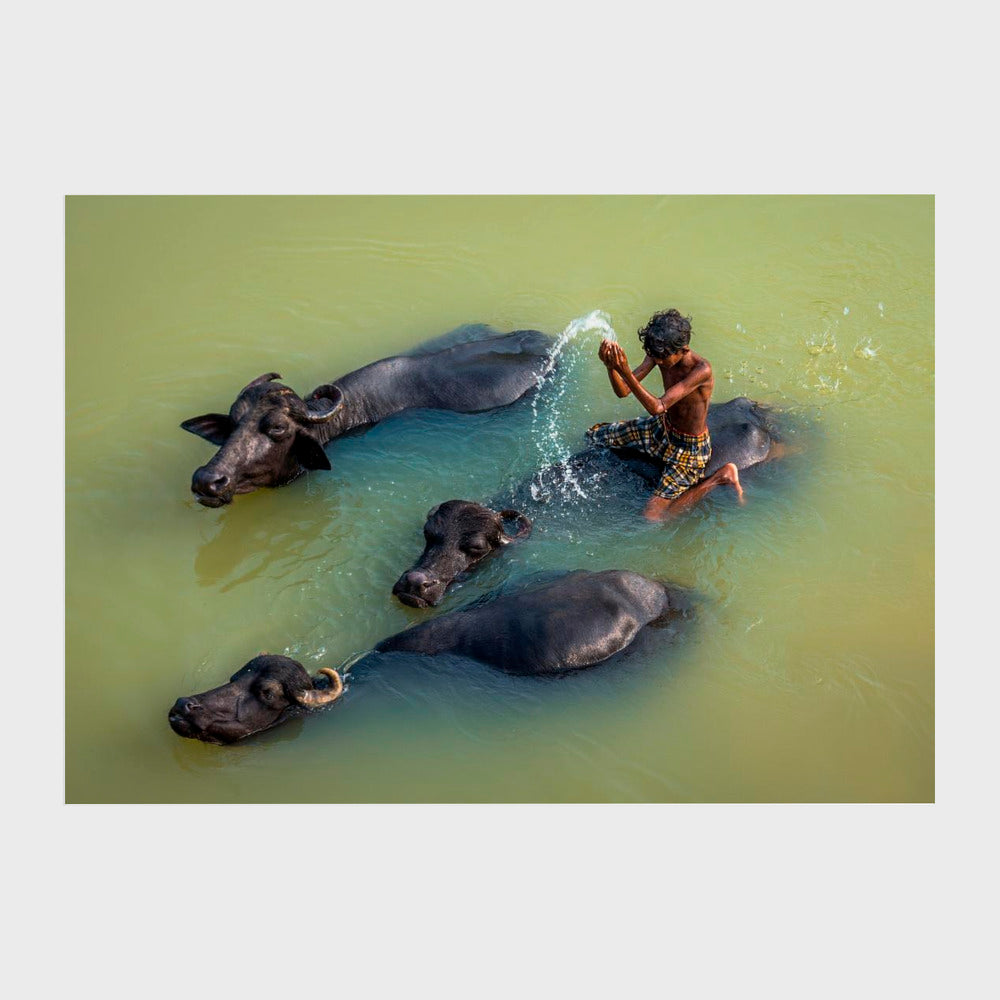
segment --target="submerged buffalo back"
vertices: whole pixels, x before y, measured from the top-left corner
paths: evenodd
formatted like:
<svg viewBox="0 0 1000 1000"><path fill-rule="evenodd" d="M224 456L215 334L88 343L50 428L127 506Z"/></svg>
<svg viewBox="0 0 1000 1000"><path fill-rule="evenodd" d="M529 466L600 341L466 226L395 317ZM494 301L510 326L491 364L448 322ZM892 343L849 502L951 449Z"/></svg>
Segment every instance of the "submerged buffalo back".
<svg viewBox="0 0 1000 1000"><path fill-rule="evenodd" d="M350 426L357 427L376 423L393 414L412 408L430 408L461 412L478 412L512 404L536 386L547 368L552 340L543 333L529 330L458 344L433 353L396 356L375 362L331 382L343 393ZM320 386L312 395L324 392L327 386Z"/></svg>
<svg viewBox="0 0 1000 1000"><path fill-rule="evenodd" d="M704 474L707 478L724 465L731 462L741 471L766 461L778 436L773 417L769 409L745 397L737 397L722 404L709 406L707 421L712 443L712 455Z"/></svg>
<svg viewBox="0 0 1000 1000"><path fill-rule="evenodd" d="M378 652L407 651L429 655L452 653L475 659L511 673L526 674L556 673L595 665L628 647L642 628L660 618L670 610L670 597L665 585L628 571L610 570L597 573L578 571L565 575L552 582L503 596L484 604L459 609L386 639L375 648Z"/></svg>

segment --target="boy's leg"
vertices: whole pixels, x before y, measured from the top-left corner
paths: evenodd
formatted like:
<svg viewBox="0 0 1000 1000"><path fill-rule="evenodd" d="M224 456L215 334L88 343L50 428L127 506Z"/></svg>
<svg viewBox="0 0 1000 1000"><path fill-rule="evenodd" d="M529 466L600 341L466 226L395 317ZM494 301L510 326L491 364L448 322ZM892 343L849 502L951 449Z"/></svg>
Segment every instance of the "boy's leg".
<svg viewBox="0 0 1000 1000"><path fill-rule="evenodd" d="M644 515L648 521L663 521L680 513L696 502L717 486L725 484L734 486L739 502L743 504L743 491L739 479L737 466L733 463L728 463L715 472L712 476L689 488L675 498L669 499L656 495L650 498L644 511Z"/></svg>
<svg viewBox="0 0 1000 1000"><path fill-rule="evenodd" d="M595 444L611 448L634 448L646 451L650 451L649 428L649 418L636 418L629 420L595 424L585 434L585 438Z"/></svg>

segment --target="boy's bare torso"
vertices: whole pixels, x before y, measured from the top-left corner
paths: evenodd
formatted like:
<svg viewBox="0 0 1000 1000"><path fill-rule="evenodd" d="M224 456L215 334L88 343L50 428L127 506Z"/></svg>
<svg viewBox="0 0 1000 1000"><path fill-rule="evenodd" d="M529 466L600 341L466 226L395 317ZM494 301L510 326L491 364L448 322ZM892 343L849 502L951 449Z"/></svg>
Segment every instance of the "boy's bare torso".
<svg viewBox="0 0 1000 1000"><path fill-rule="evenodd" d="M706 418L714 385L714 378L709 361L689 351L682 360L671 366L659 364L647 357L640 367L645 366L647 362L659 368L666 396L670 388L694 373L705 378L693 390L670 406L664 415L665 420L676 430L684 434L699 435L707 430Z"/></svg>

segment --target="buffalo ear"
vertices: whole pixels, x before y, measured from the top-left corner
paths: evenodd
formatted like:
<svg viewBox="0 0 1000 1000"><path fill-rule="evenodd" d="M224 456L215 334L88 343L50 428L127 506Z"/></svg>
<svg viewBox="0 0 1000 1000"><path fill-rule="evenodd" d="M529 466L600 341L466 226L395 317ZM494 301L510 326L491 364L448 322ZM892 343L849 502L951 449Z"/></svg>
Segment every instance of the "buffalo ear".
<svg viewBox="0 0 1000 1000"><path fill-rule="evenodd" d="M229 437L233 430L233 422L227 414L210 413L185 420L180 424L181 428L203 438L216 445L222 445Z"/></svg>
<svg viewBox="0 0 1000 1000"><path fill-rule="evenodd" d="M292 454L302 467L308 470L331 470L331 464L322 446L308 434L298 433L292 448Z"/></svg>

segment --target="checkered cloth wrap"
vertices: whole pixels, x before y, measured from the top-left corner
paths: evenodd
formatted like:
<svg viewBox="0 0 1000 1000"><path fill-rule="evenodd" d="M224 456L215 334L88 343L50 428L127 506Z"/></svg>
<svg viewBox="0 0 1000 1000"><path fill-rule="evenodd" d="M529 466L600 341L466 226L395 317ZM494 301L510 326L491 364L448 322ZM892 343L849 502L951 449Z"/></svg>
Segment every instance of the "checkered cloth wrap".
<svg viewBox="0 0 1000 1000"><path fill-rule="evenodd" d="M595 425L586 432L586 438L596 444L612 448L634 448L658 459L664 463L659 483L653 494L671 501L702 480L704 471L711 457L712 447L708 430L698 436L680 433L658 415L649 417Z"/></svg>

